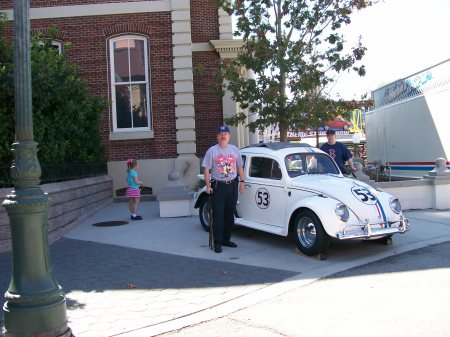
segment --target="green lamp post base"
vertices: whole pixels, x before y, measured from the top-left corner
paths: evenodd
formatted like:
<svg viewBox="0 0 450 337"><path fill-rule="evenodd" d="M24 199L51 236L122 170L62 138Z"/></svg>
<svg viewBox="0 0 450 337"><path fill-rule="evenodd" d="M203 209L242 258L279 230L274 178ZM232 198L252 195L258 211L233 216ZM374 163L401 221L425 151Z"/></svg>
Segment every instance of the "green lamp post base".
<svg viewBox="0 0 450 337"><path fill-rule="evenodd" d="M8 290L5 294L5 303L3 307L6 337L48 337L71 336L71 331L68 327L66 312L66 302L62 292L62 289L53 276L48 245L48 213L49 199L39 186L40 166L36 156L37 150L37 144L31 140L13 144L14 163L11 169L11 176L16 186L3 202L10 220L12 247L12 275Z"/></svg>
<svg viewBox="0 0 450 337"><path fill-rule="evenodd" d="M55 303L47 304L40 304L35 307L26 306L22 307L8 301L5 304L3 309L5 320L8 323L6 329L5 337L37 337L68 337L72 336L71 330L68 326L65 310L66 303L64 297L62 295ZM61 322L65 322L63 324L58 326ZM6 293L6 297L11 294Z"/></svg>

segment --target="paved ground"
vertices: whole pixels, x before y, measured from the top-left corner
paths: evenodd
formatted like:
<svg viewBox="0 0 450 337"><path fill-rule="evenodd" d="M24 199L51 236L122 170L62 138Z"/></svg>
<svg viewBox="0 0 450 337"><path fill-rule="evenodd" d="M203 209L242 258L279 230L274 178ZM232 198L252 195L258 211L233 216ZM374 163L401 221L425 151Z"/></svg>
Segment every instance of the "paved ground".
<svg viewBox="0 0 450 337"><path fill-rule="evenodd" d="M59 283L64 286L71 326L77 336L112 336L122 332L149 326L193 313L262 288L295 275L293 272L192 258L97 243L66 239L62 239L51 245L51 252L54 274ZM0 285L2 289L7 289L9 278L6 272L0 276ZM1 266L10 264L11 254L1 254Z"/></svg>
<svg viewBox="0 0 450 337"><path fill-rule="evenodd" d="M327 337L377 336L392 337L406 336L411 337L450 336L450 241L405 253L342 272L273 298L223 317L165 334L159 337L180 337L195 336L210 337L223 336L246 337L286 337L290 336Z"/></svg>
<svg viewBox="0 0 450 337"><path fill-rule="evenodd" d="M127 205L123 203L111 205L83 223L51 246L51 257L55 276L64 289L67 301L69 324L77 337L128 336L153 336L184 327L230 315L244 308L258 307L257 303L267 303L267 312L271 312L270 299L289 297L294 289L311 289L309 285L318 279L356 267L416 249L450 241L450 212L428 211L416 211L406 212L412 221L412 229L404 235L396 235L393 246L385 246L368 242L335 242L330 249L327 260L323 261L296 254L292 238L285 238L240 228L234 232L233 240L240 246L235 249L225 247L223 254L214 254L207 246L208 237L201 227L197 216L178 218L160 218L157 202L142 202L141 209L144 220L117 227L95 227L91 225L97 222L112 220L128 220ZM3 252L0 256L0 289L7 289L10 278L11 254ZM335 286L333 292L345 294L354 284ZM286 311L282 305L273 311L275 315ZM298 305L291 307L286 303L289 311L296 312ZM404 283L410 291L414 291L414 284ZM374 316L385 316L383 312L374 311ZM411 264L409 270L424 269ZM353 308L347 317L356 315ZM339 277L347 282L353 278ZM221 333L216 336L229 336Z"/></svg>

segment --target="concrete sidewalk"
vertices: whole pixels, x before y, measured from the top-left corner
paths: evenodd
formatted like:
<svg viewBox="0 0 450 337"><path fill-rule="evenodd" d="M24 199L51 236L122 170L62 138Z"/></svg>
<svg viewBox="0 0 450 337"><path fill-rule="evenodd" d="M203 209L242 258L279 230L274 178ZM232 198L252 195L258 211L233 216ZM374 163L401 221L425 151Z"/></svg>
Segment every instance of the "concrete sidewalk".
<svg viewBox="0 0 450 337"><path fill-rule="evenodd" d="M450 306L450 241L438 244L400 254L341 272L251 306L218 318L159 335L163 337L190 337L194 336L209 337L227 336L240 337L375 337L439 337L450 336Z"/></svg>
<svg viewBox="0 0 450 337"><path fill-rule="evenodd" d="M394 236L394 245L386 246L370 242L334 242L328 253L328 259L322 261L296 254L294 238L286 238L242 228L235 229L233 240L240 246L234 249L225 247L222 254L215 254L208 248L208 234L202 229L197 216L174 218L159 218L158 202L141 202L140 213L145 220L130 222L127 203L115 203L97 213L51 246L51 257L55 276L66 293L69 323L76 336L152 336L200 322L222 316L297 288L329 275L400 253L450 240L450 211L410 211L405 213L411 220L411 230L405 234ZM11 255L3 252L0 256L0 289L7 289L10 278ZM128 225L111 227L96 227L91 225L97 222L127 220Z"/></svg>

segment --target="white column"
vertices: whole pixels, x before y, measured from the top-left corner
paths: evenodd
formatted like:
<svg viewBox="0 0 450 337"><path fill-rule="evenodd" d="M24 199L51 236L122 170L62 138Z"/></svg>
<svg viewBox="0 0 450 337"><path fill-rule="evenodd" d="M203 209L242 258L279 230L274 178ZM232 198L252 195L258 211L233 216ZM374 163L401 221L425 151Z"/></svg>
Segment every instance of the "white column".
<svg viewBox="0 0 450 337"><path fill-rule="evenodd" d="M219 19L219 32L220 36L219 39L222 40L232 40L233 38L233 34L232 19L230 15L221 8L220 7L218 11Z"/></svg>
<svg viewBox="0 0 450 337"><path fill-rule="evenodd" d="M229 59L237 57L237 55L243 43L243 40L234 39L229 40L214 40L210 41L222 59ZM250 133L246 126L241 124L240 126L230 128L232 141L237 147L243 147L258 142L258 135L255 133ZM230 92L226 92L222 99L223 107L223 112L224 118L231 117L242 111L240 108L238 103L233 100ZM247 76L254 76L254 73L245 74L246 77L253 78ZM243 123L248 125L248 119ZM256 116L252 116L251 118L256 118ZM244 111L248 115L248 113Z"/></svg>
<svg viewBox="0 0 450 337"><path fill-rule="evenodd" d="M185 183L190 185L196 183L196 177L199 171L199 162L196 156L196 146L194 96L193 73L192 50L191 29L190 0L171 0L171 7L173 42L173 54L175 105L177 147L177 151L178 157L175 161L175 169L179 174L181 180Z"/></svg>

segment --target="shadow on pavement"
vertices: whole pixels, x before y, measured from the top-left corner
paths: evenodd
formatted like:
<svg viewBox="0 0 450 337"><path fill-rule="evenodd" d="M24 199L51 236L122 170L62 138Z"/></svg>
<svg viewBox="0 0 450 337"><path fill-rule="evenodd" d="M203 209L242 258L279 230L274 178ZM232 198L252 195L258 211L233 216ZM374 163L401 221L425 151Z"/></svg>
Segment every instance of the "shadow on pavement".
<svg viewBox="0 0 450 337"><path fill-rule="evenodd" d="M141 289L152 290L240 286L252 284L270 284L279 282L297 274L289 271L243 265L233 263L186 257L168 254L85 241L66 239L61 239L50 246L52 263L54 275L66 294L77 290L85 292L102 292L106 290L118 290ZM0 277L0 288L3 292L7 290L11 276L10 268L11 264L11 253L0 253L1 272ZM81 308L85 305L68 299L67 304L68 309ZM0 302L3 308L4 297Z"/></svg>

